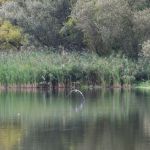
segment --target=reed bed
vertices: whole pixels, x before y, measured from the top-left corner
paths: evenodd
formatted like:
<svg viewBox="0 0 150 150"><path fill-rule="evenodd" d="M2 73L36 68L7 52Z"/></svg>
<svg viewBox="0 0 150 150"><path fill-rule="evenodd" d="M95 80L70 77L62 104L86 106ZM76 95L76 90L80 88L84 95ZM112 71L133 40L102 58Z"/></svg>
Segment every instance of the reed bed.
<svg viewBox="0 0 150 150"><path fill-rule="evenodd" d="M31 85L34 86L38 86L42 84L57 86L60 84L66 87L71 85L73 83L77 83L91 85L110 86L114 86L129 85L133 83L135 79L136 70L135 63L123 56L118 55L112 56L106 58L104 57L100 57L95 54L83 53L66 53L62 54L46 51L48 52L38 51L39 52L31 51L25 51L19 52L0 53L0 81L1 85L5 85L6 86L10 85L14 86L25 85L27 87Z"/></svg>

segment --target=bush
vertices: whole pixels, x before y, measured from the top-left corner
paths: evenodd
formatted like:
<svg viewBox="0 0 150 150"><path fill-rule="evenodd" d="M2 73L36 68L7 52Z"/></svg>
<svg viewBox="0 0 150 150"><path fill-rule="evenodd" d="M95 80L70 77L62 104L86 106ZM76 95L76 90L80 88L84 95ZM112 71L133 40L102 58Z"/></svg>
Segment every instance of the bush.
<svg viewBox="0 0 150 150"><path fill-rule="evenodd" d="M137 59L139 51L141 50L141 44L149 39L150 39L150 4L149 0L41 0L1 0L0 17L0 21L9 20L12 25L21 27L25 33L28 33L28 36L30 47L34 46L35 48L40 49L40 47L48 48L53 47L57 50L60 45L64 47L64 49L68 49L72 51L77 48L80 51L86 50L88 51L90 50L95 52L102 56L112 54L115 50L115 53L118 52Z"/></svg>
<svg viewBox="0 0 150 150"><path fill-rule="evenodd" d="M133 48L132 41L133 32L132 31L132 13L127 2L123 0L114 0L110 1L110 0L103 1L95 0L97 1L78 0L72 12L72 16L77 23L76 23L78 28L84 33L84 38L87 45L89 49L95 51L101 55L103 54L107 54L112 50L117 50L121 49L125 51L124 52L128 54L128 53L132 52Z"/></svg>
<svg viewBox="0 0 150 150"><path fill-rule="evenodd" d="M144 57L150 59L150 40L147 40L147 41L143 43L142 48L142 53Z"/></svg>
<svg viewBox="0 0 150 150"><path fill-rule="evenodd" d="M6 2L10 0L0 0L0 5L1 5Z"/></svg>
<svg viewBox="0 0 150 150"><path fill-rule="evenodd" d="M140 52L140 57L138 59L137 69L137 73L136 76L137 80L150 80L150 40L146 40L148 41L143 42L142 47L141 54Z"/></svg>
<svg viewBox="0 0 150 150"><path fill-rule="evenodd" d="M5 21L1 23L0 26L0 45L1 43L0 47L1 51L3 48L3 50L9 48L15 48L19 49L21 45L22 46L25 42L26 40L24 35L23 34L22 29L20 27L14 26L8 21Z"/></svg>
<svg viewBox="0 0 150 150"><path fill-rule="evenodd" d="M72 18L70 17L64 24L60 31L60 35L62 36L63 42L64 47L70 50L76 50L81 51L83 47L84 49L85 47L83 40L83 34L80 30L76 28L76 21Z"/></svg>
<svg viewBox="0 0 150 150"><path fill-rule="evenodd" d="M141 10L145 10L143 9L148 8L150 7L150 1L148 0L126 0L129 4L132 9L135 10L139 10L137 11Z"/></svg>
<svg viewBox="0 0 150 150"><path fill-rule="evenodd" d="M36 0L30 0L26 1L22 0L17 0L19 1L12 2L8 2L2 5L2 7L0 11L0 15L1 15L3 19L7 19L11 21L14 24L18 25L24 29L24 31L30 35L30 43L31 45L42 46L48 46L48 47L52 46L56 47L61 44L61 38L59 34L59 32L62 26L63 26L63 22L65 21L67 16L69 15L71 2L68 0L54 0L56 1L50 0L42 0L44 1Z"/></svg>
<svg viewBox="0 0 150 150"><path fill-rule="evenodd" d="M136 36L136 40L137 39L139 44L141 44L145 41L149 39L150 39L150 9L144 9L146 10L136 12L134 13L134 17L133 22L134 20L134 31Z"/></svg>

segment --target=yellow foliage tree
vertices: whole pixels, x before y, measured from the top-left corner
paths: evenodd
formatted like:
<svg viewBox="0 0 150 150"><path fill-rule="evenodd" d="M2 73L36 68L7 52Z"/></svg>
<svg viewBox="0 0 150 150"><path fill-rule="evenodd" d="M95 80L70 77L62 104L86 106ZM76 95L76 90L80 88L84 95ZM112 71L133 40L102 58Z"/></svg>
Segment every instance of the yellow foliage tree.
<svg viewBox="0 0 150 150"><path fill-rule="evenodd" d="M10 0L0 0L0 5L1 5L6 2Z"/></svg>
<svg viewBox="0 0 150 150"><path fill-rule="evenodd" d="M17 26L12 25L9 21L3 21L5 22L1 22L0 25L0 49L15 48L19 49L19 48L26 40L25 36L24 36L21 28Z"/></svg>

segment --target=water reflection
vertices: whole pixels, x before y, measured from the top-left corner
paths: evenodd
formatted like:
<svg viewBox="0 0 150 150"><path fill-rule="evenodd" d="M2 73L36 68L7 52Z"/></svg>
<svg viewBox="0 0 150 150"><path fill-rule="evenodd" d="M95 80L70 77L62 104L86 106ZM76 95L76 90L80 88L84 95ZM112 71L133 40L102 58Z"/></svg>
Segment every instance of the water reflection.
<svg viewBox="0 0 150 150"><path fill-rule="evenodd" d="M23 134L23 130L22 130L19 122L17 121L13 121L15 122L1 122L0 125L0 149L3 150L9 150L13 149L15 145L19 145L21 138L22 140Z"/></svg>
<svg viewBox="0 0 150 150"><path fill-rule="evenodd" d="M149 117L150 113L150 96L149 92L138 91L106 90L83 91L86 99L84 103L76 94L71 97L66 97L67 93L59 92L53 93L48 91L24 92L0 92L0 150L76 150L146 150L150 149L150 121Z"/></svg>

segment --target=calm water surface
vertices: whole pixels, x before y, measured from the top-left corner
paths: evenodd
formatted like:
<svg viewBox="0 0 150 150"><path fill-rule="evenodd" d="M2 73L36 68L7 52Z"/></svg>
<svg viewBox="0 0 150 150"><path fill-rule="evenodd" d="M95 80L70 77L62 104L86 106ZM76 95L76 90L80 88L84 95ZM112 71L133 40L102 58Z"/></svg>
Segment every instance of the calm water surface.
<svg viewBox="0 0 150 150"><path fill-rule="evenodd" d="M79 95L73 95L69 98L65 92L54 92L54 93L46 91L34 92L0 92L0 150L150 150L150 91L148 92L121 90L95 90L91 91L83 91L86 101L83 101Z"/></svg>

